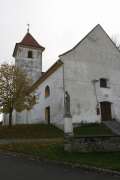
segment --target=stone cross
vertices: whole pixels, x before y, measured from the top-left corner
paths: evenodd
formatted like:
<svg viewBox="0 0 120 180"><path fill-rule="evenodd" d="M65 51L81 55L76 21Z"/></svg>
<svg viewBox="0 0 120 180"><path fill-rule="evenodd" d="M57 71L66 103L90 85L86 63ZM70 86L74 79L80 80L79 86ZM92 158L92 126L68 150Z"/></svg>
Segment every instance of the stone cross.
<svg viewBox="0 0 120 180"><path fill-rule="evenodd" d="M28 26L27 31L29 34L30 24L27 24L27 28Z"/></svg>

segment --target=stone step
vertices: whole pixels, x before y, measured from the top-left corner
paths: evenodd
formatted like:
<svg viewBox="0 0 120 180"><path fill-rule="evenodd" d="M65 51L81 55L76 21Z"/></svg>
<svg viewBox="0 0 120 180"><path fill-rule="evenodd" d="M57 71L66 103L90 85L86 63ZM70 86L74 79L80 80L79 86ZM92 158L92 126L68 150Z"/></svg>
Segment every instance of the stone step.
<svg viewBox="0 0 120 180"><path fill-rule="evenodd" d="M115 120L110 120L112 121L105 121L103 122L108 128L112 130L112 132L116 134L116 135L120 135L120 123L119 122Z"/></svg>

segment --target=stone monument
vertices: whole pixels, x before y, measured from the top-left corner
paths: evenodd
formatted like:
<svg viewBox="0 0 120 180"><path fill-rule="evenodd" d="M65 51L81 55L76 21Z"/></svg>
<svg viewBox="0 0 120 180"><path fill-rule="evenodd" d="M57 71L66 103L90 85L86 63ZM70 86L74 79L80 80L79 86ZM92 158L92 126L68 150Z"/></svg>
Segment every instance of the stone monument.
<svg viewBox="0 0 120 180"><path fill-rule="evenodd" d="M72 118L70 110L70 96L68 92L66 90L65 94L65 98L64 109L64 130L65 136L73 136L73 129L72 122Z"/></svg>
<svg viewBox="0 0 120 180"><path fill-rule="evenodd" d="M70 96L66 90L65 95L65 108L64 117L73 117L71 116L70 107Z"/></svg>

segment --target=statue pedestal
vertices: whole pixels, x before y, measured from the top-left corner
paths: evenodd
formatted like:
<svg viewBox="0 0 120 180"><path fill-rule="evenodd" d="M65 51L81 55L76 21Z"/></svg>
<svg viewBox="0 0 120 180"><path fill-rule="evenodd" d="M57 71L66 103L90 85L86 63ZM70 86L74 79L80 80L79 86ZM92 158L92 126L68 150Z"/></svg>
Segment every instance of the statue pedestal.
<svg viewBox="0 0 120 180"><path fill-rule="evenodd" d="M64 132L65 136L73 136L73 128L72 121L72 117L64 117Z"/></svg>

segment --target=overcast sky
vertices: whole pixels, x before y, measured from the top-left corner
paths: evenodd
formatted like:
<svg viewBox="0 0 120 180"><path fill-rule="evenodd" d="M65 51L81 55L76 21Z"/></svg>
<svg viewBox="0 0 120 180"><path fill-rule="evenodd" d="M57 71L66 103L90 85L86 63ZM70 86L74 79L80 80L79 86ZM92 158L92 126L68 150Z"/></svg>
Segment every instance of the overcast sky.
<svg viewBox="0 0 120 180"><path fill-rule="evenodd" d="M0 0L0 63L6 62L13 60L12 55L15 43L21 41L26 33L27 28L26 24L30 23L30 32L40 44L46 48L43 54L43 70L45 70L51 65L58 59L58 55L73 47L77 43L93 28L100 23L107 33L111 36L115 35L120 37L120 0Z"/></svg>

